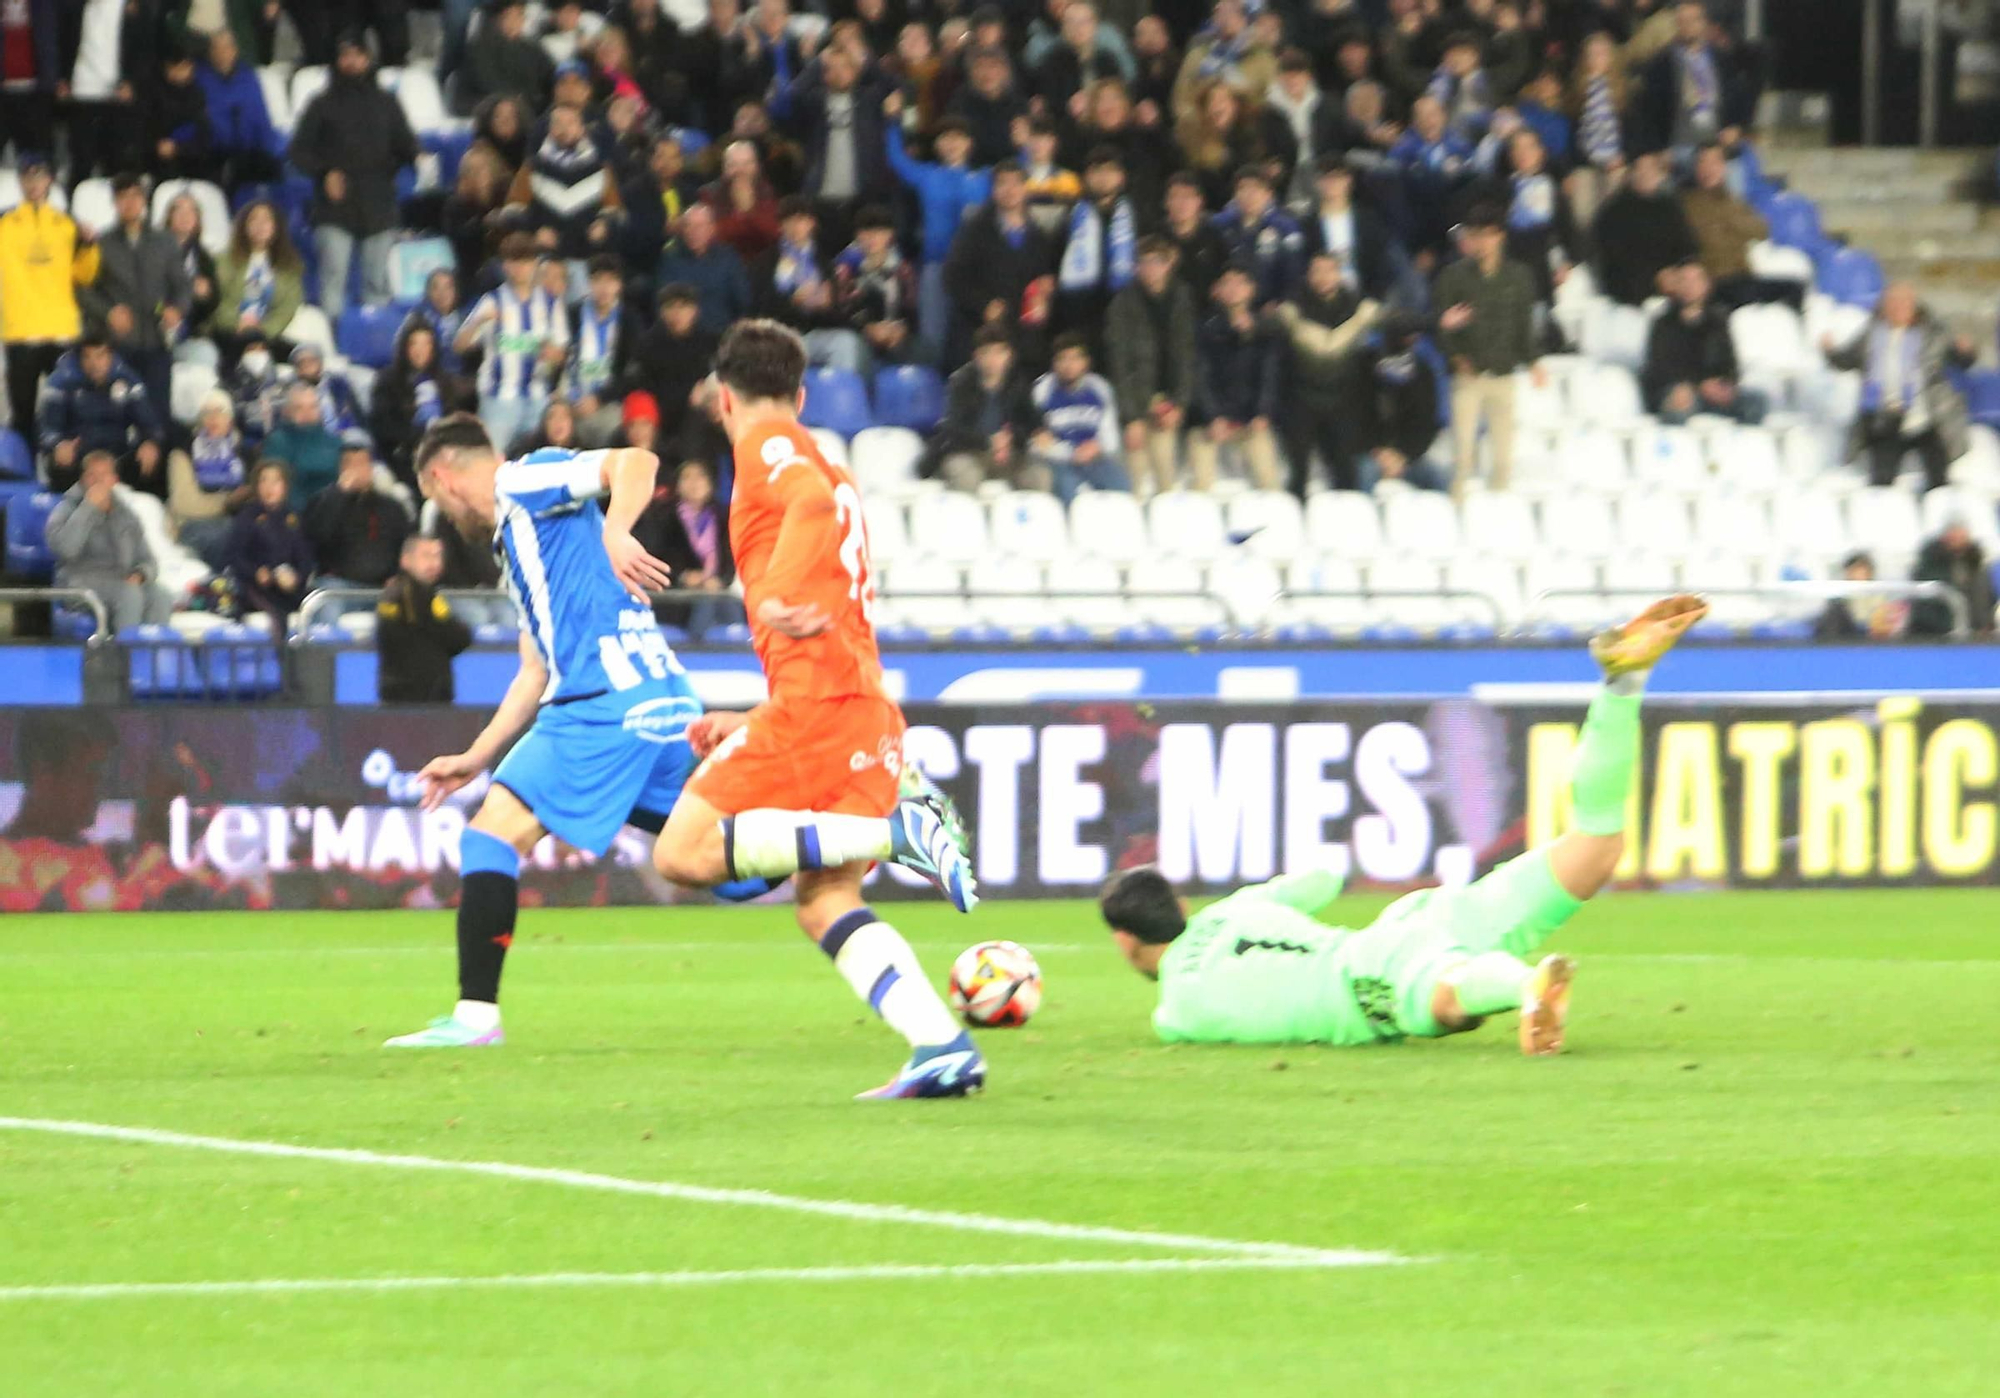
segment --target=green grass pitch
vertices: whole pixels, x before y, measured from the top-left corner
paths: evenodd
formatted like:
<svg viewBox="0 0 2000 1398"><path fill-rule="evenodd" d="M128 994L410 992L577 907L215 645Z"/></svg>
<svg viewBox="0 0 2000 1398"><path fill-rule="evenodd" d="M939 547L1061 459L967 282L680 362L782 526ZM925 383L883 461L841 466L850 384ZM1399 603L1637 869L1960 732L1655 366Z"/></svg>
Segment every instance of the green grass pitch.
<svg viewBox="0 0 2000 1398"><path fill-rule="evenodd" d="M116 1124L254 1141L587 1171L625 1179L1330 1249L1376 1249L1416 1260L1400 1266L1242 1270L1184 1268L1188 1249L993 1233L346 1160L273 1157L0 1128L0 1393L46 1396L703 1395L1455 1395L1990 1395L2000 1390L2000 947L1991 891L1611 896L1584 913L1558 945L1582 955L1568 1055L1522 1060L1508 1022L1457 1040L1367 1050L1165 1049L1148 1036L1149 987L1122 967L1080 903L990 904L967 921L930 904L894 908L936 977L969 941L1010 936L1040 951L1049 998L1027 1030L984 1036L994 1075L987 1095L965 1103L853 1104L901 1055L778 909L527 912L507 973L509 1045L496 1051L390 1055L378 1043L442 1010L451 994L450 914L15 916L0 921L0 1116ZM212 1281L531 1276L675 1273L659 1283L36 1295L23 1288ZM1139 1259L1160 1269L830 1279L793 1270Z"/></svg>

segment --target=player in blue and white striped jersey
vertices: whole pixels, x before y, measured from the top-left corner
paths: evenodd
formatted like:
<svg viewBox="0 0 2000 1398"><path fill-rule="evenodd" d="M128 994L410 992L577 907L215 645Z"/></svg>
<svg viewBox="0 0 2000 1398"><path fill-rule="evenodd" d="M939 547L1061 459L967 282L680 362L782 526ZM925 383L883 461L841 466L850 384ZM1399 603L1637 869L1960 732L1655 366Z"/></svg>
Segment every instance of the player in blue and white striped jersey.
<svg viewBox="0 0 2000 1398"><path fill-rule="evenodd" d="M570 334L566 307L560 290L551 291L541 283L541 260L532 239L524 233L509 234L501 244L503 283L477 301L465 317L453 344L463 354L480 348L484 355L478 374L479 416L497 448L503 452L515 437L537 424L553 384L567 357Z"/></svg>
<svg viewBox="0 0 2000 1398"><path fill-rule="evenodd" d="M520 861L547 832L591 854L604 854L623 823L658 832L695 765L685 729L702 711L685 672L660 631L643 594L669 585L668 570L621 529L609 530L597 498L609 493L613 517L634 518L651 496L658 462L652 453L631 449L575 453L551 448L503 464L480 422L461 413L429 428L414 458L427 495L462 532L489 528L522 624L520 669L489 724L465 752L432 760L419 773L430 810L506 754L461 842L458 930L460 998L452 1014L415 1033L388 1041L395 1048L499 1044L498 983L516 917ZM752 896L770 885L758 881L717 890L725 896Z"/></svg>

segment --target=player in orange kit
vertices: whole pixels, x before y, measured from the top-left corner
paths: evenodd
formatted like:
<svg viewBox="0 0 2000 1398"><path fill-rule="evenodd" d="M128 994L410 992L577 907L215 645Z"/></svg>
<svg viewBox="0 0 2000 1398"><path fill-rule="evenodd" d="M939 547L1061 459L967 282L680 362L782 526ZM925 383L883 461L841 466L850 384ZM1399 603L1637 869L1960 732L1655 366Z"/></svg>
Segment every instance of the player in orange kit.
<svg viewBox="0 0 2000 1398"><path fill-rule="evenodd" d="M710 713L689 726L688 737L701 762L654 847L656 868L675 882L705 887L749 877L795 877L797 919L849 983L911 1045L912 1057L894 1080L864 1098L964 1096L982 1087L986 1069L977 1049L934 990L905 939L865 905L860 886L870 863L887 860L918 870L934 881L961 912L978 901L972 870L933 800L899 798L904 719L885 691L872 622L874 587L860 497L848 472L826 462L798 418L807 353L798 334L772 320L751 320L734 325L719 346L716 369L721 417L736 454L730 537L770 698L748 714Z"/></svg>

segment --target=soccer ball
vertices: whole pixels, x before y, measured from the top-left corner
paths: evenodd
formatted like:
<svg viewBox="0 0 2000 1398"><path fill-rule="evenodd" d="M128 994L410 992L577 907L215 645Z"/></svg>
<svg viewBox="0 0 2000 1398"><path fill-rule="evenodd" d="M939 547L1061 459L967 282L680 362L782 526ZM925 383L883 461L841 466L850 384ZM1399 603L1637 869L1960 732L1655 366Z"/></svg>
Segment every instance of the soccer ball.
<svg viewBox="0 0 2000 1398"><path fill-rule="evenodd" d="M953 1009L972 1025L982 1027L1016 1027L1026 1023L1039 1007L1042 996L1042 977L1035 959L1027 949L1011 941L987 941L967 949L953 963L949 985L949 1000Z"/></svg>

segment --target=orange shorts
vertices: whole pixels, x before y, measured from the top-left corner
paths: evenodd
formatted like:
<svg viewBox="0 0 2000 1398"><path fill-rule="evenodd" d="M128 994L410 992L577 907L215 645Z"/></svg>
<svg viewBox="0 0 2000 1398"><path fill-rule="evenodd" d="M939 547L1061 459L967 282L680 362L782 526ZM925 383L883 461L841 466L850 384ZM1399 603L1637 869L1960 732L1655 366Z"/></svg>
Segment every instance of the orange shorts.
<svg viewBox="0 0 2000 1398"><path fill-rule="evenodd" d="M766 703L751 711L747 723L724 740L698 767L686 790L726 815L764 808L878 816L888 815L897 805L905 723L900 709L891 701L863 695L828 700Z"/></svg>

